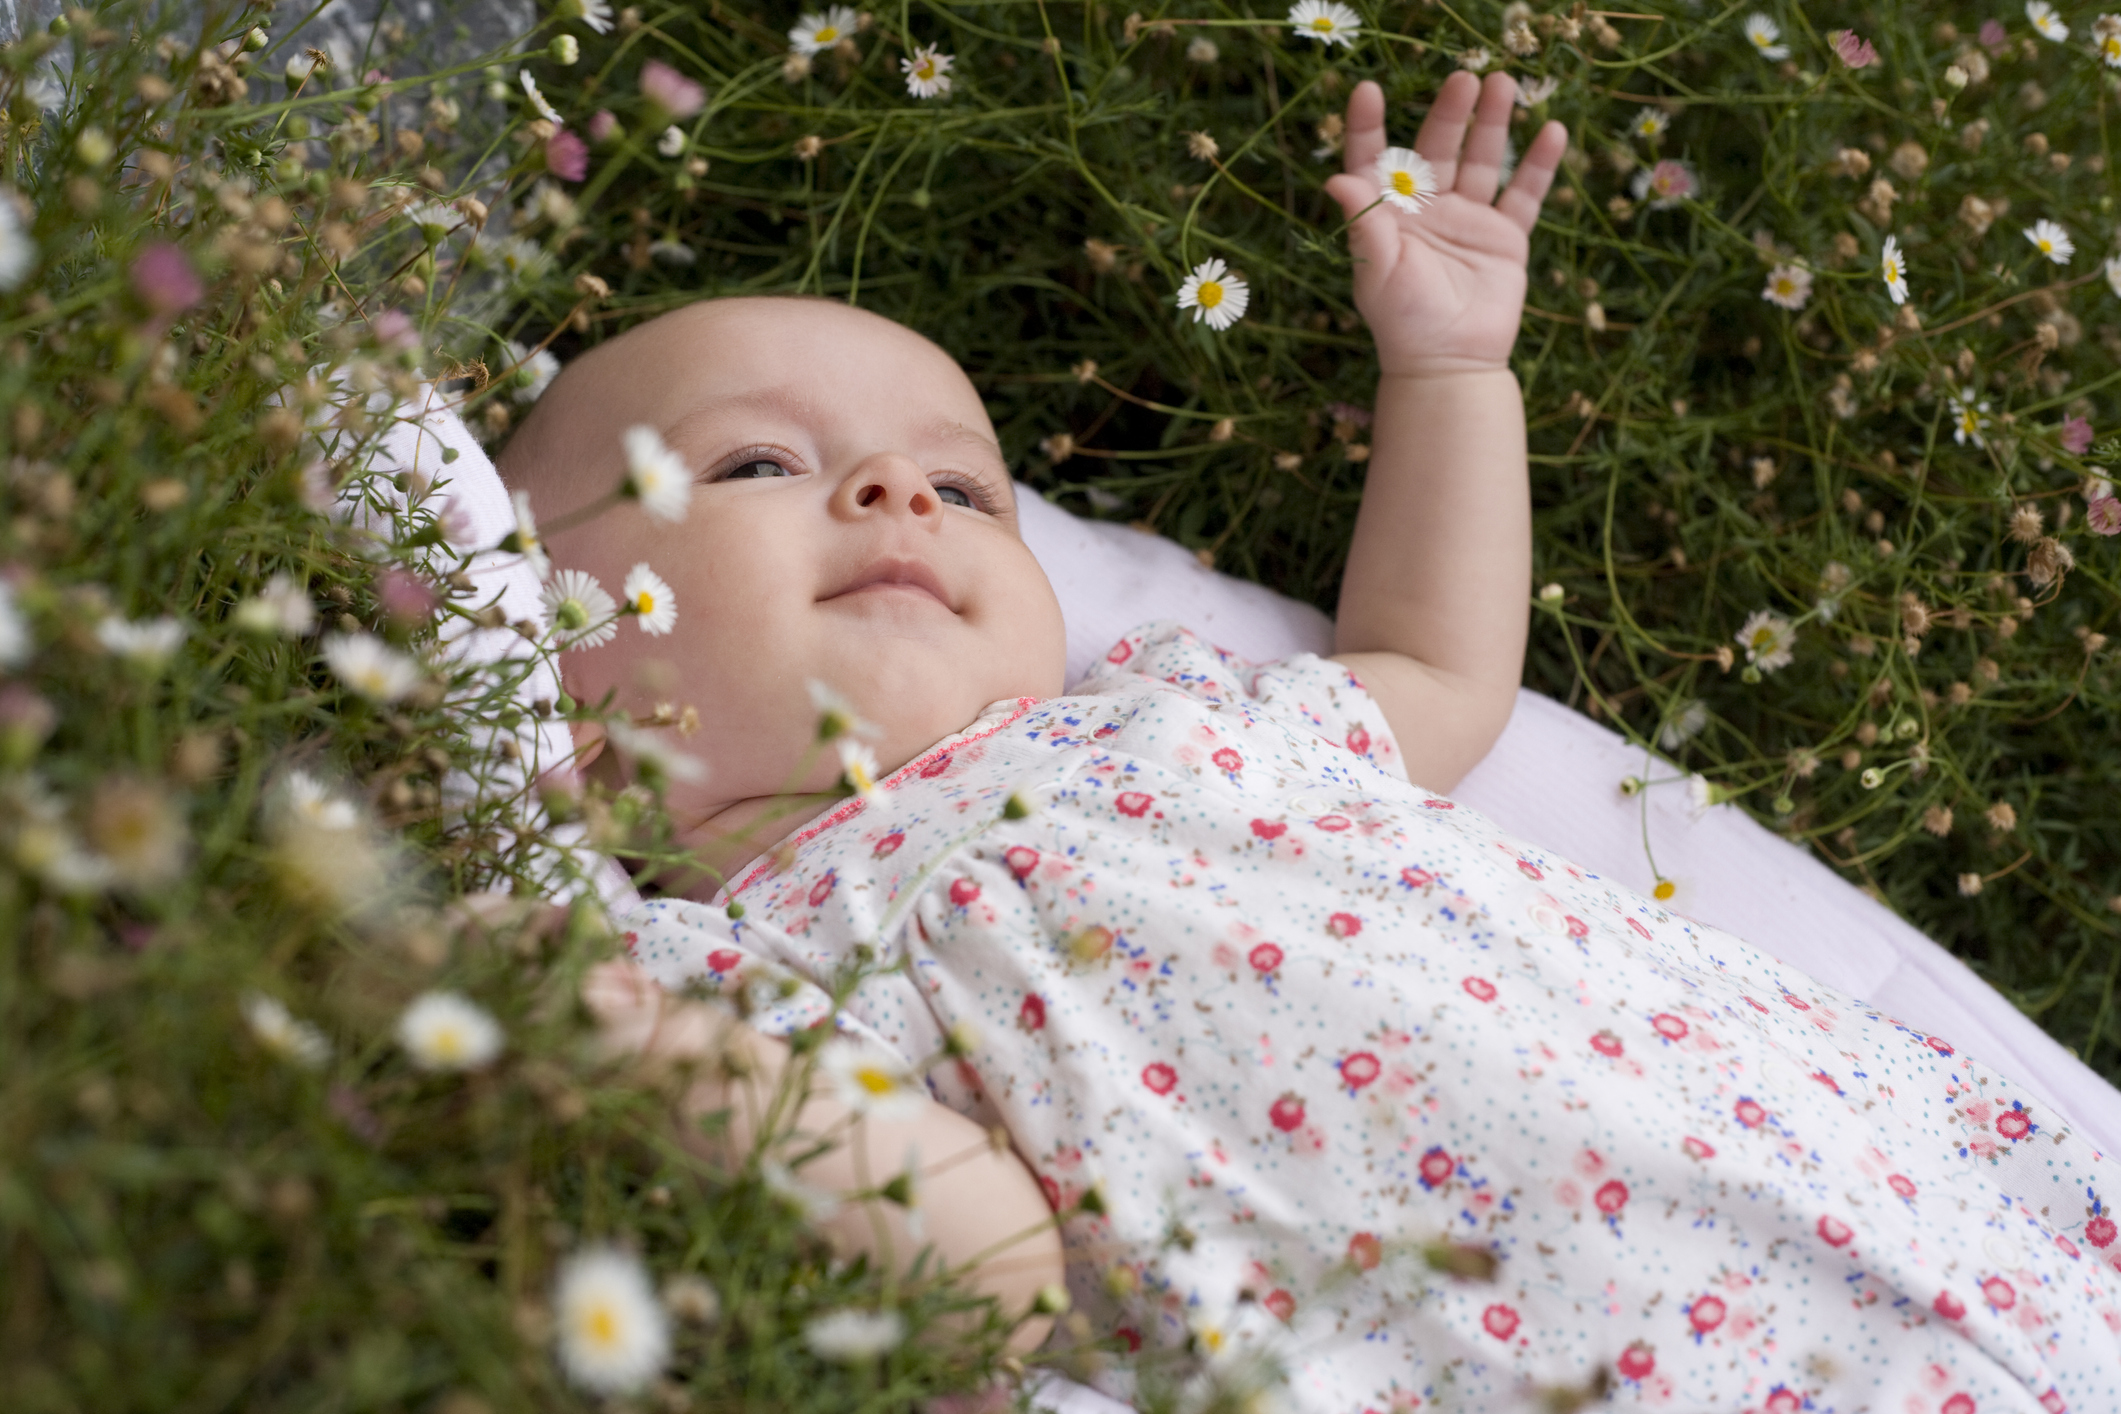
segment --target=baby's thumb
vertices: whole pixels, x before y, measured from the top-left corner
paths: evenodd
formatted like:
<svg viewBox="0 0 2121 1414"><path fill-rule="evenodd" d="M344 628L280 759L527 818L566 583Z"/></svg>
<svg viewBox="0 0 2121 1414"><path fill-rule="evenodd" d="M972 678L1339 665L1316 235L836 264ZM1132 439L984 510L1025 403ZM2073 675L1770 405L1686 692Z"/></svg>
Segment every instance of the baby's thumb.
<svg viewBox="0 0 2121 1414"><path fill-rule="evenodd" d="M1375 185L1357 176L1343 173L1329 178L1325 185L1326 191L1338 202L1349 221L1348 235L1350 254L1359 259L1379 260L1389 253L1387 243L1396 230L1390 212L1379 200Z"/></svg>

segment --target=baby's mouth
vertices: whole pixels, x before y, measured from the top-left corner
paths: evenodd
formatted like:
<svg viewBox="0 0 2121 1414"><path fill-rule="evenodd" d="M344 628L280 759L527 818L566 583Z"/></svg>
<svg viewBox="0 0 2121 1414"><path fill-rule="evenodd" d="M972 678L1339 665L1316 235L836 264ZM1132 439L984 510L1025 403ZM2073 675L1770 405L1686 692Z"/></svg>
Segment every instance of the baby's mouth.
<svg viewBox="0 0 2121 1414"><path fill-rule="evenodd" d="M955 609L940 579L930 567L919 560L897 557L885 557L872 562L846 583L821 597L820 601L860 594L909 594L927 597L954 613Z"/></svg>

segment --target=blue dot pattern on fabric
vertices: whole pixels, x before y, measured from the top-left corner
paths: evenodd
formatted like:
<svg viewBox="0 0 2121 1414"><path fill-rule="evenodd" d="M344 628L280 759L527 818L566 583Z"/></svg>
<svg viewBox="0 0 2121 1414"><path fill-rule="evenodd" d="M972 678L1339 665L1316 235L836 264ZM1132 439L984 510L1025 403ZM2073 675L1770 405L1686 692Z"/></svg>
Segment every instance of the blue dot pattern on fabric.
<svg viewBox="0 0 2121 1414"><path fill-rule="evenodd" d="M2121 1182L2113 1164L1995 1071L1718 931L1502 832L1476 813L1409 783L1378 708L1343 666L1312 656L1251 666L1163 623L1130 634L1070 697L1003 704L798 835L791 868L760 865L730 890L748 912L661 900L629 920L629 948L664 984L750 988L755 1024L780 1033L832 1015L821 987L866 942L900 968L869 978L835 1021L925 1062L960 1020L979 1035L971 1057L930 1071L940 1101L1008 1131L1058 1211L1100 1185L1106 1214L1069 1219L1070 1290L1097 1337L1153 1349L1232 1317L1280 1356L1294 1406L1318 1412L1536 1408L1540 1390L1585 1383L1604 1367L1618 1408L1799 1414L2108 1414L2121 1409L2121 1248L2107 1197ZM1496 1258L1492 1281L1439 1273L1423 1253L1441 1242ZM1033 803L1026 819L1003 818L1012 791ZM1126 1398L1125 1361L1102 1382Z"/></svg>

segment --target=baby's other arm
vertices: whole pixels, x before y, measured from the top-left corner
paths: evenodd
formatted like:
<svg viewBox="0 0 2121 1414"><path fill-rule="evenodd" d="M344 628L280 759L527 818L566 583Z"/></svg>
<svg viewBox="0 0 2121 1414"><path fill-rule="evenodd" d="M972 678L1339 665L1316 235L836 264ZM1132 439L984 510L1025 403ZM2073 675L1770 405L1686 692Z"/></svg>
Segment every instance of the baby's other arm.
<svg viewBox="0 0 2121 1414"><path fill-rule="evenodd" d="M1564 126L1550 121L1533 139L1507 189L1496 197L1515 85L1505 74L1482 81L1461 71L1446 81L1416 139L1415 150L1433 167L1436 191L1418 214L1378 203L1377 159L1386 147L1383 92L1372 82L1356 87L1347 111L1346 172L1327 184L1350 218L1356 301L1378 343L1381 371L1365 488L1339 602L1334 656L1361 676L1391 724L1413 781L1447 792L1489 751L1509 719L1523 670L1531 557L1530 504L1522 395L1508 363L1523 304L1528 236L1567 142Z"/></svg>

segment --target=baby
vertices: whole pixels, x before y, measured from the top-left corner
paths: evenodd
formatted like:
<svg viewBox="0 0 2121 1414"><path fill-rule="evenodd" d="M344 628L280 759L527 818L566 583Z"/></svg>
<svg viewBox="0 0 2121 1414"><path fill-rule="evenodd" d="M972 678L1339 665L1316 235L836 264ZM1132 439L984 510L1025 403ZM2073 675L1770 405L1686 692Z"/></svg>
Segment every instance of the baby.
<svg viewBox="0 0 2121 1414"><path fill-rule="evenodd" d="M833 1023L862 1141L804 1168L800 1183L847 1195L923 1165L920 1238L1019 1311L1063 1281L1081 1321L1109 1349L1187 1347L1236 1382L1264 1354L1284 1373L1280 1393L1306 1411L1489 1410L1566 1406L1567 1394L1679 1411L2121 1411L2121 1245L2104 1199L2121 1175L2003 1076L1746 946L1488 824L1446 794L1490 748L1521 677L1531 536L1521 395L1506 362L1517 334L1528 235L1567 141L1550 123L1498 195L1514 89L1509 78L1453 75L1416 141L1438 188L1423 210L1377 203L1385 101L1373 83L1351 96L1344 173L1328 186L1350 217L1356 300L1377 340L1382 371L1369 472L1336 625L1336 654L1261 665L1236 661L1170 623L1142 627L1067 695L1057 601L1016 527L1012 485L978 395L933 345L888 321L821 300L707 302L657 319L575 361L546 393L502 463L549 520L595 503L619 475L621 430L655 427L698 477L682 525L648 519L636 505L552 539L560 563L613 582L645 560L668 578L680 611L664 665L629 632L569 657L570 690L644 714L674 698L698 707L698 781L672 780L672 812L720 884L661 900L627 920L638 966L605 974L591 999L663 1049L704 1045L703 1007L660 1001L640 976L751 999L750 1026L731 1028L755 1075L770 1080L788 1062L775 1035ZM879 782L854 800L832 795L841 765L817 749L813 680L874 723ZM850 1245L917 1246L897 1206L852 1203L831 1221ZM704 1080L693 1101L748 1120L743 1096ZM836 1006L831 988L857 960L882 967ZM851 1102L821 1095L804 1126L838 1125Z"/></svg>

